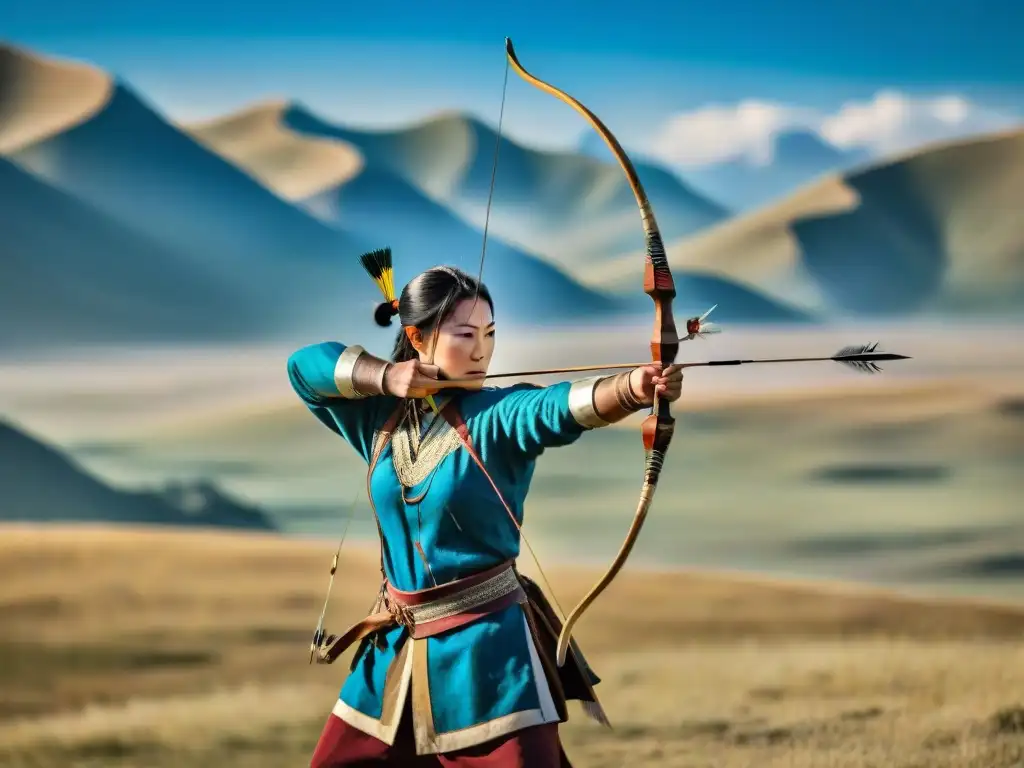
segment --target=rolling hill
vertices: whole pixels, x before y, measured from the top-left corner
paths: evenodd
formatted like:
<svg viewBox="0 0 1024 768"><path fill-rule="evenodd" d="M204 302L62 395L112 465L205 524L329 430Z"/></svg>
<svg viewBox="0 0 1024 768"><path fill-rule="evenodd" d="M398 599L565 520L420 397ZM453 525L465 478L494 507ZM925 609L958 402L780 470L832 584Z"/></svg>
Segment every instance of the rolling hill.
<svg viewBox="0 0 1024 768"><path fill-rule="evenodd" d="M112 488L89 475L59 451L39 441L0 419L0 520L7 522L105 522L176 526L226 527L276 530L276 526L262 511L228 498L208 483L174 484L153 491L124 491Z"/></svg>
<svg viewBox="0 0 1024 768"><path fill-rule="evenodd" d="M209 329L210 340L239 331L247 339L329 337L370 327L370 311L379 296L357 261L358 253L386 244L396 248L398 284L431 265L449 262L475 273L480 264L481 232L458 211L479 192L479 175L491 161L475 150L479 138L495 135L475 120L448 117L392 135L353 134L361 143L347 141L331 126L292 105L270 105L187 131L167 122L127 85L97 69L7 47L0 58L0 102L17 130L4 133L6 185L34 190L18 205L17 248L4 266L6 283L21 294L8 307L12 322L9 343L80 336L99 342L130 338L190 338L188 326ZM544 155L507 142L506 183L499 204L547 215L544 237L586 244L584 236L596 236L609 254L627 247L641 234L635 203L618 167L573 155ZM491 228L484 274L504 321L521 324L608 322L618 316L650 313L650 301L638 290L615 296L581 284L556 265L506 241ZM680 299L696 311L719 301L724 291L750 320L794 318L792 310L711 275L680 281ZM56 302L37 330L14 322L35 316L22 305L37 296ZM77 90L83 92L55 114L47 113L47 97ZM653 188L652 196L682 189L665 173ZM43 278L56 268L79 277L74 283ZM719 211L684 195L690 211ZM438 192L452 185L451 205ZM140 319L130 331L124 325L135 314ZM669 215L668 232L679 223Z"/></svg>
<svg viewBox="0 0 1024 768"><path fill-rule="evenodd" d="M0 157L0 258L0 349L92 342L117 342L151 340L207 340L241 338L269 330L266 316L232 285L200 267L183 268L191 259L128 228Z"/></svg>
<svg viewBox="0 0 1024 768"><path fill-rule="evenodd" d="M772 202L828 173L847 171L869 159L867 153L859 150L843 150L828 144L814 132L803 130L789 130L773 136L770 156L764 164L755 163L745 157L736 157L706 166L687 169L679 173L694 187L724 202L737 211L751 210Z"/></svg>
<svg viewBox="0 0 1024 768"><path fill-rule="evenodd" d="M201 123L184 126L186 132L200 143L249 173L286 200L298 202L343 184L364 168L363 157L355 147L334 139L304 136L286 127L282 119L284 112L292 107L286 101L272 101L254 105L224 117Z"/></svg>
<svg viewBox="0 0 1024 768"><path fill-rule="evenodd" d="M113 84L105 73L89 65L68 61L39 57L13 46L0 43L0 155L40 141L86 121L99 111L110 98Z"/></svg>
<svg viewBox="0 0 1024 768"><path fill-rule="evenodd" d="M408 167L383 149L369 154L340 138L311 137L290 127L297 122L316 120L307 111L279 102L258 105L233 115L190 128L196 138L278 190L318 189L303 201L307 209L357 235L369 238L378 237L395 247L396 267L400 279L437 263L452 263L475 275L479 269L483 233L437 201L440 170L422 170L414 161ZM558 268L505 242L491 230L488 235L484 277L500 309L511 304L518 314L561 319L557 307L563 306L566 320L609 320L616 312L649 314L651 302L639 289L639 282L616 301L583 289ZM677 275L680 305L698 311L721 300L729 302L728 318L737 321L784 321L802 318L801 314L712 275L681 275ZM630 193L630 227L634 238L641 231L635 203ZM363 161L357 164L346 153L358 152ZM438 158L433 152L424 152L423 158ZM282 166L281 157L295 160ZM324 145L329 140L337 149ZM308 168L305 176L297 169Z"/></svg>
<svg viewBox="0 0 1024 768"><path fill-rule="evenodd" d="M54 187L87 202L93 208L188 258L180 268L214 274L248 293L269 317L276 315L280 327L303 327L323 321L325 307L332 305L337 313L339 291L358 277L355 256L372 245L327 225L284 201L245 172L204 147L163 119L126 85L95 69L91 80L106 78L105 100L89 114L77 113L61 127L54 119L46 132L29 130L31 122L47 115L47 93L57 90L60 77L81 77L82 67L9 47L0 58L1 103L19 104L19 143L7 136L7 158Z"/></svg>
<svg viewBox="0 0 1024 768"><path fill-rule="evenodd" d="M1024 307L1024 222L1019 215L1024 179L1024 129L933 147L848 174L828 176L769 206L736 218L695 237L677 241L668 247L671 265L681 269L703 269L765 292L783 302L814 312L854 315L934 313L945 312L972 314L1019 313ZM595 274L593 284L610 288L636 277L638 256L629 256Z"/></svg>
<svg viewBox="0 0 1024 768"><path fill-rule="evenodd" d="M489 228L489 232L506 242L558 264L579 278L590 266L634 249L642 239L637 204L622 171L614 162L604 162L576 153L544 152L524 147L503 136L500 144ZM448 112L411 127L393 131L360 131L330 124L303 108L294 106L283 112L284 125L304 135L337 138L357 147L369 163L394 173L480 230L484 226L497 136L491 128L473 117ZM726 219L729 211L697 194L665 170L647 165L637 168L667 238L675 238L692 233Z"/></svg>
<svg viewBox="0 0 1024 768"><path fill-rule="evenodd" d="M213 151L163 119L126 85L107 77L106 100L89 114L79 114L37 136L22 127L18 134L29 143L9 144L8 156L18 166L153 242L156 250L176 253L183 280L197 273L229 286L262 315L261 328L252 327L253 335L337 334L339 326L367 327L378 293L357 262L359 253L390 242L406 251L398 266L399 280L440 262L466 265L466 249L452 243L471 243L472 270L479 265L479 238L441 207L422 197L433 219L462 230L439 247L424 248L436 233L392 226L368 226L355 219L360 234L344 231L337 222L325 223L264 186L258 175ZM612 299L578 284L539 259L496 245L494 263L487 266L488 283L509 320L534 322L579 321L600 311L602 317L633 302ZM63 64L12 48L5 49L6 88L0 102L15 92L23 113L41 110L45 93L30 91L44 79L31 73L44 70L52 81L64 74L86 72L98 82L106 75L79 65ZM323 156L350 158L352 167L360 165L359 155L332 141L285 142L285 157L277 156L278 171L293 172L297 158L286 153L298 147L313 148L312 163L320 168L333 168ZM361 187L388 196L388 185L409 187L397 177L391 182L378 175L364 177ZM225 298L224 313L232 312L231 302ZM23 114L19 121L26 126L32 121Z"/></svg>
<svg viewBox="0 0 1024 768"><path fill-rule="evenodd" d="M257 256L280 250L298 261L352 245L339 233L289 205L243 171L202 146L162 118L126 85L111 78L103 105L85 118L29 143L8 149L6 154L23 167L57 187L86 200L95 207L169 243L192 248L199 242L222 250L221 263L225 266L257 266ZM10 49L6 60L19 62L14 69L28 82L16 87L11 77L4 78L21 96L22 105L39 104L42 111L46 110L43 94L25 94L33 79L27 75L39 57ZM42 60L41 66L56 67L54 60ZM0 92L0 101L7 101L7 94Z"/></svg>
<svg viewBox="0 0 1024 768"><path fill-rule="evenodd" d="M844 150L831 145L812 130L792 129L772 135L766 157L755 162L751 157L742 154L719 161L676 169L676 174L700 194L719 202L736 212L751 210L774 201L827 173L845 171L868 160L868 153L858 149ZM582 134L578 146L581 153L607 161L612 157L607 147L595 133L589 129ZM634 158L644 157L642 153L629 150Z"/></svg>
<svg viewBox="0 0 1024 768"><path fill-rule="evenodd" d="M304 206L318 217L368 240L393 247L398 288L417 273L438 264L452 264L474 275L479 272L483 235L380 162L365 162L361 151L338 139L312 138L292 130L285 124L291 105L271 102L190 129L196 139L287 196L305 197ZM582 287L555 266L489 236L484 278L499 308L517 318L578 321L603 317L618 311L627 311L632 302L619 301Z"/></svg>

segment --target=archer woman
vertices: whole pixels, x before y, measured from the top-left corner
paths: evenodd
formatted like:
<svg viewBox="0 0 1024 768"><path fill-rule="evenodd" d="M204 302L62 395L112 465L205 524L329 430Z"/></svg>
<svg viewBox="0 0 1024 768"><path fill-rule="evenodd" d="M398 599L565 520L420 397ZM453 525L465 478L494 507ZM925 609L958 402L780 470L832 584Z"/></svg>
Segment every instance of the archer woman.
<svg viewBox="0 0 1024 768"><path fill-rule="evenodd" d="M372 356L358 346L329 342L304 347L289 357L288 370L292 387L318 419L348 442L368 463L367 488L380 536L382 585L374 612L343 635L314 638L319 662L328 664L357 642L349 674L310 761L313 768L367 765L520 766L547 768L570 765L559 740L558 724L567 720L566 700L577 699L597 721L607 723L592 686L599 682L575 646L563 668L555 664L555 644L562 624L537 585L516 570L524 503L538 457L548 448L569 445L590 429L610 424L651 405L655 394L671 402L680 396L682 372L677 366L645 365L620 374L538 387L527 383L498 389L483 386L495 345L494 305L487 288L456 268L436 267L419 275L394 299L390 249L363 255L362 262L386 297L374 316L385 327L396 313L402 324L389 362Z"/></svg>

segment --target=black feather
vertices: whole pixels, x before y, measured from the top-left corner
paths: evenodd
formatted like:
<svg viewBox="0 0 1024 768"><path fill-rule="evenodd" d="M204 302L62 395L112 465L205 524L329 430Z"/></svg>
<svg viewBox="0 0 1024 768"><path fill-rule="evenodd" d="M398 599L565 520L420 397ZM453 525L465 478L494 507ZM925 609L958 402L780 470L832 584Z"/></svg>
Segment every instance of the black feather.
<svg viewBox="0 0 1024 768"><path fill-rule="evenodd" d="M877 342L860 345L853 345L847 346L838 351L834 357L842 357L854 355L861 355L875 353L879 342Z"/></svg>
<svg viewBox="0 0 1024 768"><path fill-rule="evenodd" d="M364 268L374 280L380 280L386 269L392 268L392 252L390 247L384 247L366 253L360 256L360 260Z"/></svg>
<svg viewBox="0 0 1024 768"><path fill-rule="evenodd" d="M882 370L874 360L881 359L894 359L876 352L878 342L861 345L853 345L844 347L831 358L860 372L872 374Z"/></svg>

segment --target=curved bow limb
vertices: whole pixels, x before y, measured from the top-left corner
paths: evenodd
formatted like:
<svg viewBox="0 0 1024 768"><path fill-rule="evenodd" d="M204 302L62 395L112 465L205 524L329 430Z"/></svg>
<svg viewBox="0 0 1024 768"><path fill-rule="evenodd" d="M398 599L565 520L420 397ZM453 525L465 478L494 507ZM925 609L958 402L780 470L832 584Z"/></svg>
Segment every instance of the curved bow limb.
<svg viewBox="0 0 1024 768"><path fill-rule="evenodd" d="M650 345L652 361L668 365L674 363L680 343L672 311L672 302L676 292L660 232L651 206L635 168L616 138L603 122L578 100L527 72L519 62L510 39L506 38L506 51L509 62L518 75L534 86L568 104L585 118L610 148L625 173L638 205L644 232L646 248L643 288L655 303L654 328ZM568 615L559 637L557 649L557 665L563 666L571 641L572 628L587 609L612 582L625 563L645 522L657 485L666 454L674 433L675 421L671 414L669 405L655 396L652 414L644 420L642 428L644 446L647 453L643 484L637 509L625 539L607 572Z"/></svg>

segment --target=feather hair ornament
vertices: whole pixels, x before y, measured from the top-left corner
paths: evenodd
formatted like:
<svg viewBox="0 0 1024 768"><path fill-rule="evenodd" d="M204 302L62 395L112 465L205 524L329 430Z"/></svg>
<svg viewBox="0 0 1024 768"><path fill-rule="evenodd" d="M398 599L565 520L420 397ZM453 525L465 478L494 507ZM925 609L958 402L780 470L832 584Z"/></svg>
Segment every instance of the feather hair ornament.
<svg viewBox="0 0 1024 768"><path fill-rule="evenodd" d="M398 301L395 291L392 252L390 247L385 247L365 253L360 256L360 262L385 298L385 303L378 306L375 312L375 321L382 326L390 325L390 318L398 313Z"/></svg>
<svg viewBox="0 0 1024 768"><path fill-rule="evenodd" d="M375 312L375 320L379 325L384 326L390 325L390 318L399 313L399 302L395 293L392 251L390 247L383 247L360 255L361 264L373 280L385 298L385 302L379 305ZM439 411L432 395L428 394L424 399L436 415Z"/></svg>

